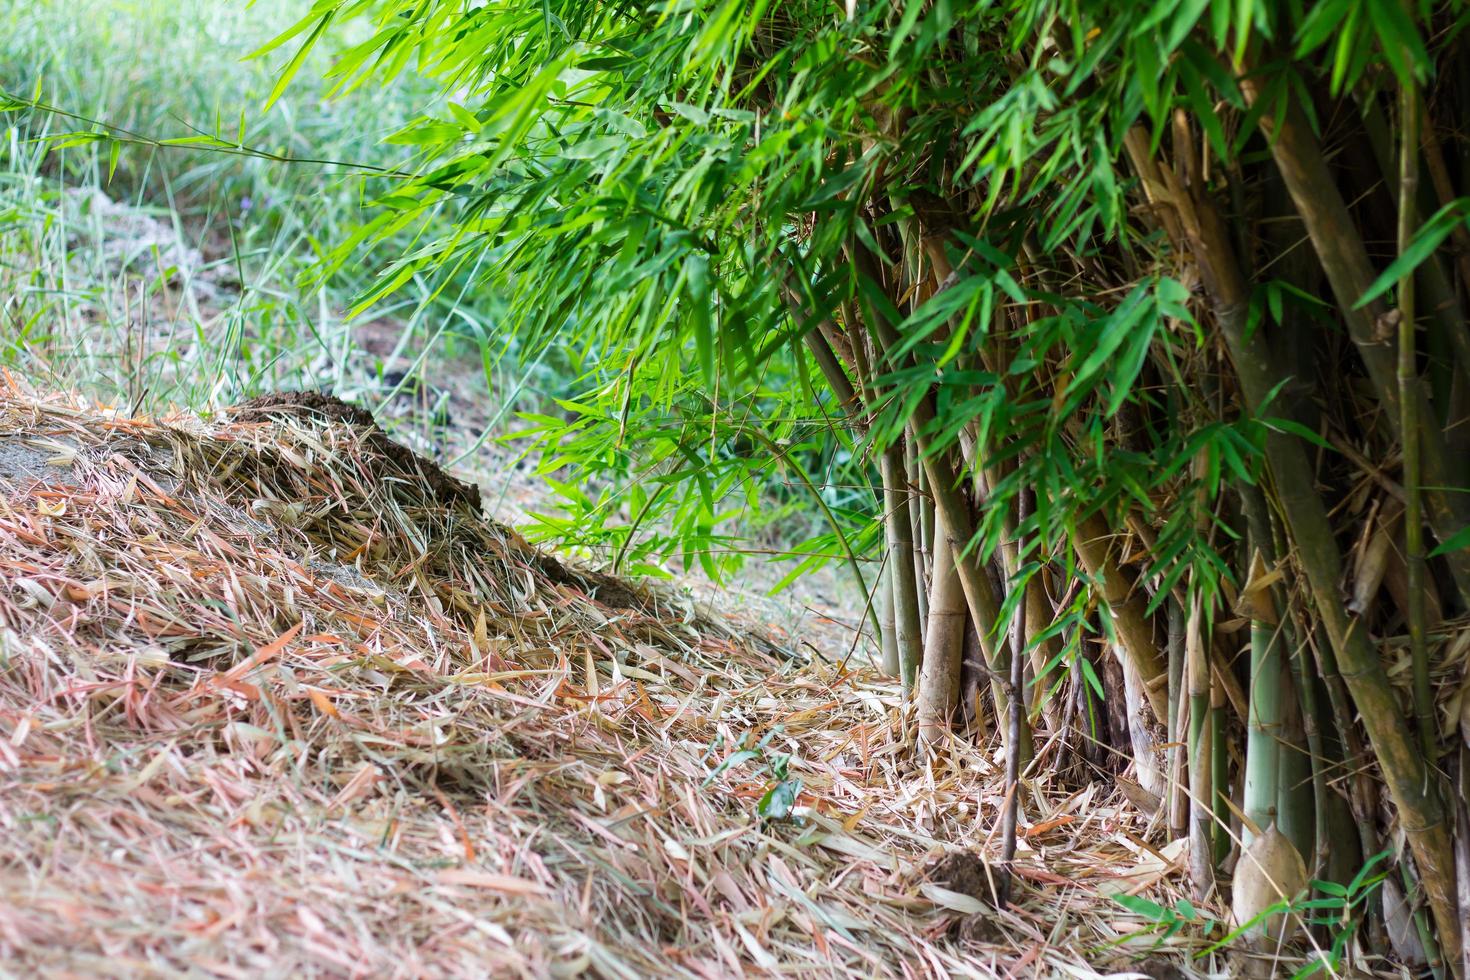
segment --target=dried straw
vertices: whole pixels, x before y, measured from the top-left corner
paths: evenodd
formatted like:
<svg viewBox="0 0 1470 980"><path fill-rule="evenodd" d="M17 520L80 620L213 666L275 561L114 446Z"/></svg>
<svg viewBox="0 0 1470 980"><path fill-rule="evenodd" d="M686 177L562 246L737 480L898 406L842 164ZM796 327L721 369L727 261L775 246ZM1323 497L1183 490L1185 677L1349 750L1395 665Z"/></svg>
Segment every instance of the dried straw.
<svg viewBox="0 0 1470 980"><path fill-rule="evenodd" d="M305 412L135 420L60 396L41 396L0 378L0 889L0 964L17 973L134 975L649 975L1098 976L1151 948L1144 922L1100 896L1123 889L1173 903L1181 860L1111 784L1067 793L1042 774L1024 782L1019 904L1003 913L918 875L928 859L960 850L989 855L1002 786L993 746L954 745L927 763L900 737L898 689L860 667L796 660L670 595L643 592L547 559L384 449L380 435ZM705 781L723 758L773 732L767 751L789 754L803 786L794 820L764 822L755 811L770 776L755 760Z"/></svg>

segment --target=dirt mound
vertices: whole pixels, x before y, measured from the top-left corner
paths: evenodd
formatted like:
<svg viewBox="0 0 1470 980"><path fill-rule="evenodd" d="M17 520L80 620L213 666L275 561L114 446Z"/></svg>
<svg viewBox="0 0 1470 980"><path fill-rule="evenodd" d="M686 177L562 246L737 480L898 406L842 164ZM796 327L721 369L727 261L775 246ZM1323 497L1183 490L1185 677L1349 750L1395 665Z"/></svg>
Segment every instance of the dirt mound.
<svg viewBox="0 0 1470 980"><path fill-rule="evenodd" d="M427 490L436 501L449 508L461 502L477 512L482 504L479 489L446 473L439 465L415 453L409 448L391 440L367 411L328 394L308 391L274 393L247 400L230 411L237 422L250 422L298 416L339 423L355 428L363 442L363 448L382 460L381 469L387 479L408 477Z"/></svg>
<svg viewBox="0 0 1470 980"><path fill-rule="evenodd" d="M1018 906L990 914L983 941L950 937L963 895L925 893L908 872L943 850L983 851L1001 789L985 754L963 745L934 765L915 764L893 721L899 692L872 675L770 656L761 644L678 600L556 562L480 515L471 490L393 444L351 407L298 395L212 419L131 419L59 397L39 397L0 379L0 835L0 972L129 975L474 975L725 976L753 973L986 976L1019 965L1026 974L1098 975L1084 964L1139 923L1120 913L1080 927L1101 886L1160 891L1177 873L1126 842L1149 834L1124 804L1095 790L1051 800L1039 783L1028 793ZM764 821L756 803L780 782L795 801L791 819ZM1091 836L1068 838L1074 820Z"/></svg>

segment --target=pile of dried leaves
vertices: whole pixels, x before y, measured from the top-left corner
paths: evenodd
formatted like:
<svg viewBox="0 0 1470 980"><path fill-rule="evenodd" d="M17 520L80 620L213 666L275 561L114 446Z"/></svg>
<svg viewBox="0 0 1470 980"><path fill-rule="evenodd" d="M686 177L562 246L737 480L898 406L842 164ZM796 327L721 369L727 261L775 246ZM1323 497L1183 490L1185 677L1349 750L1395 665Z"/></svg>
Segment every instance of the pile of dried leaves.
<svg viewBox="0 0 1470 980"><path fill-rule="evenodd" d="M1048 779L1045 757L1026 784L1017 906L999 913L984 900L985 863L946 877L922 872L999 849L990 838L1002 780L993 755L957 744L937 761L917 761L895 722L900 692L862 666L798 659L672 594L650 592L549 559L480 514L476 490L403 451L345 405L308 397L261 402L216 418L133 419L58 396L36 396L8 377L0 381L0 962L17 972L240 975L687 975L784 974L1089 976L1123 970L1154 943L1146 922L1103 896L1126 890L1171 906L1180 870L1160 831L1103 783L1068 792Z"/></svg>

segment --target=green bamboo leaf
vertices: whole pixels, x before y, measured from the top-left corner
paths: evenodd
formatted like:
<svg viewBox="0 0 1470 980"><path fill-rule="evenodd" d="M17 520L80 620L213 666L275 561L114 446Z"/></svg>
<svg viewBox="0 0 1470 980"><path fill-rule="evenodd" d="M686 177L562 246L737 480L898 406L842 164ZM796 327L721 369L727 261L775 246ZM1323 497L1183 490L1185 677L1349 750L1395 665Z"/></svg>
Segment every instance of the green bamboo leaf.
<svg viewBox="0 0 1470 980"><path fill-rule="evenodd" d="M1470 548L1470 526L1466 526L1448 538L1430 553L1430 557L1436 557L1463 549Z"/></svg>
<svg viewBox="0 0 1470 980"><path fill-rule="evenodd" d="M1401 84L1411 84L1427 77L1429 69L1429 58L1414 22L1400 0L1368 0L1367 7L1370 19L1378 35L1382 52L1393 69Z"/></svg>
<svg viewBox="0 0 1470 980"><path fill-rule="evenodd" d="M1470 198L1459 198L1442 207L1417 231L1408 247L1370 286L1354 305L1354 309L1361 309L1381 296L1430 257L1454 230L1465 222L1470 211Z"/></svg>
<svg viewBox="0 0 1470 980"><path fill-rule="evenodd" d="M298 48L295 54L278 76L277 80L265 102L264 109L268 110L276 103L299 71L307 56L336 14L333 8L322 15L308 36ZM292 36L300 31L294 28L288 34ZM262 54L271 48L269 46L256 53ZM272 44L287 40L285 35Z"/></svg>
<svg viewBox="0 0 1470 980"><path fill-rule="evenodd" d="M1300 438L1321 448L1335 451L1333 445L1319 434L1294 420L1279 418L1264 418L1260 420L1263 425L1270 429L1295 435Z"/></svg>
<svg viewBox="0 0 1470 980"><path fill-rule="evenodd" d="M770 820L784 819L790 815L802 788L802 781L798 779L783 779L769 788L758 802L757 811L761 817Z"/></svg>

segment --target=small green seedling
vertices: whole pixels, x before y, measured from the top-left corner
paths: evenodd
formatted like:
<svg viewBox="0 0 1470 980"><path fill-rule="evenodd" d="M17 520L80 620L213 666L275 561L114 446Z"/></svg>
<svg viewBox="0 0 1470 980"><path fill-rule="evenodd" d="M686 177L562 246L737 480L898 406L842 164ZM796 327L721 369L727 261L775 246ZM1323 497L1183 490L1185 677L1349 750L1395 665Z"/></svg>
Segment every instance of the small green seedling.
<svg viewBox="0 0 1470 980"><path fill-rule="evenodd" d="M724 773L751 761L759 761L760 765L755 771L755 775L766 774L768 786L756 806L757 814L767 820L788 819L803 786L801 779L790 775L791 753L770 753L767 748L772 738L781 732L780 726L776 726L765 734L753 748L740 749L725 757L705 779L701 788L708 788ZM717 737L703 758L707 761L719 748L724 739Z"/></svg>

